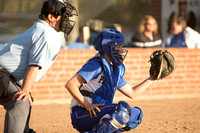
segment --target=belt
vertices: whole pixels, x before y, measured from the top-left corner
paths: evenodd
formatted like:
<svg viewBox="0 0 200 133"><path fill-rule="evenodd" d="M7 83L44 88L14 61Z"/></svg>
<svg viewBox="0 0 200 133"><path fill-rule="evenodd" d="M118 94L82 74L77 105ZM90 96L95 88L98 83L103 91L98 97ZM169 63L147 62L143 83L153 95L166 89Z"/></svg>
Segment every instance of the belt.
<svg viewBox="0 0 200 133"><path fill-rule="evenodd" d="M80 90L81 94L84 96L86 96L92 98L92 96L93 92L90 92L86 90Z"/></svg>

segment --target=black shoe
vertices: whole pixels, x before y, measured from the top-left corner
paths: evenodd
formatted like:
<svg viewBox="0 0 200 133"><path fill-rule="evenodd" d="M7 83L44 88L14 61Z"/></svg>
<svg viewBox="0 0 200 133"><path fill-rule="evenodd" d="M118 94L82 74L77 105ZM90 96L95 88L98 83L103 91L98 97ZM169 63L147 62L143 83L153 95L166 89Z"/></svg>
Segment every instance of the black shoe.
<svg viewBox="0 0 200 133"><path fill-rule="evenodd" d="M36 133L33 129L29 129L29 133Z"/></svg>

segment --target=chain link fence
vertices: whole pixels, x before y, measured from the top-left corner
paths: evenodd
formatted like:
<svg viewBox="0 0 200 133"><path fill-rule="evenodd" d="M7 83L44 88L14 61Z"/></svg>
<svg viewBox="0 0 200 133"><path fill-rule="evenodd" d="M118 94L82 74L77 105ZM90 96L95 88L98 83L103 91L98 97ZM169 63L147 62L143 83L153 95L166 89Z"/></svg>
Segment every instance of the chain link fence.
<svg viewBox="0 0 200 133"><path fill-rule="evenodd" d="M75 18L76 24L75 28L72 32L68 37L68 43L75 42L77 38L81 36L81 31L84 26L89 26L92 31L96 33L100 31L105 27L109 27L115 25L121 27L123 33L127 41L130 41L131 36L133 35L140 21L144 15L151 15L155 17L158 23L159 28L159 32L161 36L165 29L163 29L166 18L163 18L163 14L169 13L176 9L169 9L163 11L164 6L170 7L170 4L176 4L176 0L74 0L69 0L70 3L76 7L78 12L79 16ZM13 38L22 33L32 26L38 19L42 5L45 0L0 0L0 43L6 43L12 40ZM198 5L200 0L190 0L196 2ZM163 1L164 1L165 5L163 5ZM164 16L167 17L167 15Z"/></svg>

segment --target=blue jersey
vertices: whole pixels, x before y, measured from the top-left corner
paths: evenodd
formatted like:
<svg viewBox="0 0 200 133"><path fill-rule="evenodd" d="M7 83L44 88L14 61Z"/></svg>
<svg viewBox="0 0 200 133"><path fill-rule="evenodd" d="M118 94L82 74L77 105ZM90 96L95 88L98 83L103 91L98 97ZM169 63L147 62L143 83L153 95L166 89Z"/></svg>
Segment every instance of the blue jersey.
<svg viewBox="0 0 200 133"><path fill-rule="evenodd" d="M103 83L104 84L106 83L104 82L106 77L105 76L105 71L100 60L94 59L92 60L91 60L82 67L77 73L85 79L86 83L83 84L80 88L80 90L86 90L90 92L95 93L98 89L102 87ZM118 89L122 87L127 84L127 81L123 78L123 74L120 74L116 77L114 78L118 79L114 81L113 84L116 84L116 87L114 88ZM71 103L71 107L78 105L80 105L74 98ZM85 97L89 103L93 103L92 98L88 97ZM117 81L118 82L117 84L115 83ZM112 98L109 99L112 100ZM111 88L111 85L110 86Z"/></svg>

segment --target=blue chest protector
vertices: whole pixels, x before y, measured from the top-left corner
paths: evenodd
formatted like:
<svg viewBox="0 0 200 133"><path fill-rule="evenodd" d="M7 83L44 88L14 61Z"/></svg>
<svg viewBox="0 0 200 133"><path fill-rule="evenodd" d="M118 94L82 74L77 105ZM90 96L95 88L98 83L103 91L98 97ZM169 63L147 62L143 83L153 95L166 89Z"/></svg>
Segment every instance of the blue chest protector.
<svg viewBox="0 0 200 133"><path fill-rule="evenodd" d="M125 72L125 68L123 64L120 66L115 66L113 69L110 64L107 60L107 59L101 56L97 56L91 59L91 60L95 59L100 61L101 64L104 72L105 78L101 87L94 92L91 96L92 99L94 104L111 104L113 101L114 95L118 86L118 83L121 76L122 78Z"/></svg>

